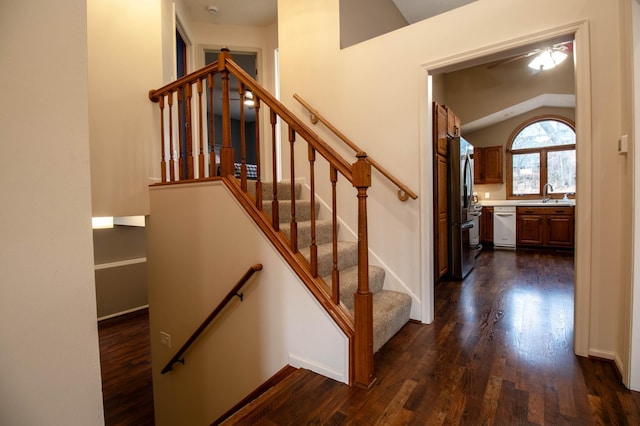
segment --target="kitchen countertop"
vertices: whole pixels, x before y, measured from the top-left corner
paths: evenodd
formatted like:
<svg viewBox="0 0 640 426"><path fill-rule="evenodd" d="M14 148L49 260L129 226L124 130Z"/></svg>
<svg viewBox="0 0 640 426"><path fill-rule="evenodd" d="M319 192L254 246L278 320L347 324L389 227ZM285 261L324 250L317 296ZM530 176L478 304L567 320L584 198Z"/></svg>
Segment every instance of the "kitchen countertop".
<svg viewBox="0 0 640 426"><path fill-rule="evenodd" d="M575 206L575 199L571 199L566 202L561 199L553 199L545 203L540 200L497 200L485 199L478 202L479 206L538 206L543 207L566 206Z"/></svg>

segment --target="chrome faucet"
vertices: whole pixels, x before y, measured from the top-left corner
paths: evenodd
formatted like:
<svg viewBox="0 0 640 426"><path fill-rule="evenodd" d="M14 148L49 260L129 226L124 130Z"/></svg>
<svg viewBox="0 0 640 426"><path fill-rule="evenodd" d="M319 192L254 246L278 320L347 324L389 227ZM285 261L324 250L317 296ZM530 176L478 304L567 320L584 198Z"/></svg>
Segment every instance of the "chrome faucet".
<svg viewBox="0 0 640 426"><path fill-rule="evenodd" d="M543 187L542 195L543 197L542 202L545 203L549 201L550 200L549 191L553 191L553 188L551 184L549 183L545 183L545 184Z"/></svg>

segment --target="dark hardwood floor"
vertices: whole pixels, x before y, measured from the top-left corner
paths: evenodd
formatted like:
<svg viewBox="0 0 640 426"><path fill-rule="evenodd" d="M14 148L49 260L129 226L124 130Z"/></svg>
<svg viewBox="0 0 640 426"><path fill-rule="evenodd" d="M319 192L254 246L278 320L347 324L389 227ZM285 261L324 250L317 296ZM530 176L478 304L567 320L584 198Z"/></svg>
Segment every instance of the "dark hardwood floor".
<svg viewBox="0 0 640 426"><path fill-rule="evenodd" d="M571 255L546 252L524 251L495 251L482 252L475 270L463 282L442 282L436 288L436 320L430 325L409 323L375 355L377 382L371 391L352 388L306 370L300 370L250 405L251 409L237 414L224 424L319 424L386 425L390 424L547 425L640 425L640 393L627 390L620 382L611 362L577 357L573 353L573 259ZM118 355L122 359L106 365L103 354L103 379L107 424L135 425L154 424L148 351L134 350L137 355ZM141 314L137 321L128 321L137 332L123 333L122 352L129 346L148 345L148 320ZM133 384L136 376L142 374L140 385ZM100 326L101 337L108 327Z"/></svg>
<svg viewBox="0 0 640 426"><path fill-rule="evenodd" d="M99 322L99 332L105 424L109 426L116 425L126 426L135 425L139 426L154 425L154 414L151 367L148 309L146 309L119 317Z"/></svg>

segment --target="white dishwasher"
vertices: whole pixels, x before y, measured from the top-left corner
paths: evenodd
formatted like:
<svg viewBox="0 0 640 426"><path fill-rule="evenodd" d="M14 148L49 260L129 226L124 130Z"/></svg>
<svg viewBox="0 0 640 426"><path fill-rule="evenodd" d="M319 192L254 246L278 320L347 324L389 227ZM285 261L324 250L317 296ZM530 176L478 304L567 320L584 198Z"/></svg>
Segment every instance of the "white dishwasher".
<svg viewBox="0 0 640 426"><path fill-rule="evenodd" d="M516 244L516 210L515 206L494 206L494 247L499 248L515 248Z"/></svg>

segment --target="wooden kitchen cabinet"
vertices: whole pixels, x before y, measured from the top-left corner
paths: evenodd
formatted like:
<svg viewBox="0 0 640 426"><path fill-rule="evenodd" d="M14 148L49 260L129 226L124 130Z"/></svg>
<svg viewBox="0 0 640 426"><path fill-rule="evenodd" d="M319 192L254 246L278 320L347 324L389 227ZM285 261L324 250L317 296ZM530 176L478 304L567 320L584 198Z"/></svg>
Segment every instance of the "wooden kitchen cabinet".
<svg viewBox="0 0 640 426"><path fill-rule="evenodd" d="M493 215L494 209L493 207L485 206L482 210L480 218L480 242L483 244L493 244Z"/></svg>
<svg viewBox="0 0 640 426"><path fill-rule="evenodd" d="M435 153L447 157L447 148L448 144L447 133L448 121L447 110L443 107L434 103L435 122L434 135Z"/></svg>
<svg viewBox="0 0 640 426"><path fill-rule="evenodd" d="M474 147L474 183L479 184L504 183L503 172L503 148L500 144L499 146L485 147Z"/></svg>
<svg viewBox="0 0 640 426"><path fill-rule="evenodd" d="M574 206L550 206L548 207L518 207L516 219L516 244L522 246L548 247L565 248L573 248L574 244Z"/></svg>
<svg viewBox="0 0 640 426"><path fill-rule="evenodd" d="M459 118L455 114L452 110L445 106L447 114L447 134L452 137L460 136L460 130L461 122Z"/></svg>

